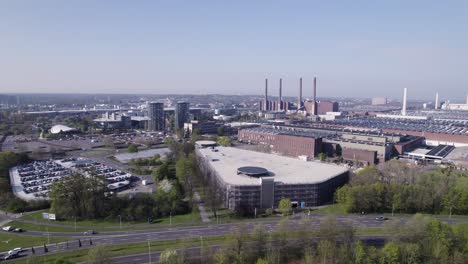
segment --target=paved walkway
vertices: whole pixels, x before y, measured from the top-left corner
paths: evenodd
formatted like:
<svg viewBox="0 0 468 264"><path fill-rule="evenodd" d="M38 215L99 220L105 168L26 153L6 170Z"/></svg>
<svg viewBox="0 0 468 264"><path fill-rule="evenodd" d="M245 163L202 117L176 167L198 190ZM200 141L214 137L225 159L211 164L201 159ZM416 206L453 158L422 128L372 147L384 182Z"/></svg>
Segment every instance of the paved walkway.
<svg viewBox="0 0 468 264"><path fill-rule="evenodd" d="M195 191L194 194L194 198L197 203L201 218L203 223L207 223L211 222L211 219L209 219L209 215L206 211L202 201L201 200L199 193Z"/></svg>

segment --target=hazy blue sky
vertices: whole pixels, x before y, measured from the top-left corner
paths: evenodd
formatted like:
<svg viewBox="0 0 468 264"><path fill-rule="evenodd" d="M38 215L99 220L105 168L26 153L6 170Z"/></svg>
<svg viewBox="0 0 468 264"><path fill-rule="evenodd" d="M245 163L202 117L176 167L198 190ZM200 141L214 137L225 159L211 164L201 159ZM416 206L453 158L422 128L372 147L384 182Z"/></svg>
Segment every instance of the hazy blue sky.
<svg viewBox="0 0 468 264"><path fill-rule="evenodd" d="M277 94L278 78L284 78L283 94L296 96L299 76L304 77L305 96L309 95L313 76L318 76L318 96L333 96L340 95L360 97L384 96L400 98L404 87L408 87L408 98L432 98L437 90L443 98L464 98L468 90L468 1L293 1L103 1L36 1L6 0L0 2L0 92L162 93L187 93L260 94L263 90L264 77L270 78L270 93Z"/></svg>

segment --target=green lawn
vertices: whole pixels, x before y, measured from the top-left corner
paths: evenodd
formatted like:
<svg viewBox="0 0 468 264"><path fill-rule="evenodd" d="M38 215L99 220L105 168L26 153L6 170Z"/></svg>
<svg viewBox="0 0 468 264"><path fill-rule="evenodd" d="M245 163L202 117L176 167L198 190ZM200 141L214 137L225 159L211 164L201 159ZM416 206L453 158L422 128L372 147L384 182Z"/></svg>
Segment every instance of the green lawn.
<svg viewBox="0 0 468 264"><path fill-rule="evenodd" d="M0 252L4 252L12 249L17 247L21 247L25 248L35 246L40 246L44 244L49 244L47 236L35 236L19 235L14 233L4 232L0 233ZM70 238L66 237L50 237L50 243L62 242L65 241L70 240Z"/></svg>
<svg viewBox="0 0 468 264"><path fill-rule="evenodd" d="M88 151L82 153L81 155L85 157L89 157L102 156L110 155L114 153L114 151L113 149L105 148L95 148L95 149ZM120 150L119 153L124 153L124 151Z"/></svg>
<svg viewBox="0 0 468 264"><path fill-rule="evenodd" d="M171 222L170 217L163 217L165 218L156 219L151 225L146 222L128 222L122 219L122 230L120 227L119 218L114 221L100 220L76 221L76 231L85 231L91 229L102 232L105 231L132 230L152 229L168 227ZM30 214L22 216L22 219L34 221L36 223L26 223L18 221L13 221L8 224L9 225L22 228L26 230L35 231L41 231L58 232L75 232L75 221L54 221L42 219L42 213L47 211L45 209L44 211L40 211ZM186 225L201 224L201 220L198 211L194 211L194 212L182 215L176 215L172 216L172 225ZM43 223L49 223L57 225L64 225L62 226L47 226Z"/></svg>
<svg viewBox="0 0 468 264"><path fill-rule="evenodd" d="M314 210L311 211L312 214L329 214L333 215L342 214L347 214L343 205L339 204L331 204L333 205L324 206L318 209Z"/></svg>
<svg viewBox="0 0 468 264"><path fill-rule="evenodd" d="M56 259L64 258L74 263L86 261L86 257L88 253L89 249L81 249L70 252L30 258L19 259L11 263L54 263ZM140 243L133 243L102 247L106 253L106 257L114 257L148 252L148 242L144 242ZM151 251L157 252L158 251L163 251L168 248L183 248L199 246L201 245L201 241L198 237L193 239L176 240L166 241L151 241L150 243ZM205 246L209 246L222 243L226 237L209 237L203 238L203 243Z"/></svg>

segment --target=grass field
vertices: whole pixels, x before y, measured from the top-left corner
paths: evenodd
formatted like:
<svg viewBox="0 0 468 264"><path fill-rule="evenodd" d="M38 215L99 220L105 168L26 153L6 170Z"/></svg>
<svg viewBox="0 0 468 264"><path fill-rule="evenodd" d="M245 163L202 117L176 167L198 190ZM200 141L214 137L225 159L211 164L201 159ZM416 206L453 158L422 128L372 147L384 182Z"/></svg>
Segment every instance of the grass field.
<svg viewBox="0 0 468 264"><path fill-rule="evenodd" d="M169 227L171 222L173 226L180 225L186 225L201 224L201 219L198 210L188 214L172 216L172 219L169 217L160 218L155 220L151 225L146 222L127 222L122 218L122 228L120 228L119 218L114 221L105 220L81 221L76 221L76 231L85 231L91 229L102 232L105 231L132 230L152 229L159 228ZM19 227L29 231L58 232L75 232L75 221L54 221L42 219L42 213L47 211L38 211L21 217L22 219L34 221L36 223L26 223L18 221L13 221L8 224L15 227ZM46 226L45 223L48 223L62 226Z"/></svg>
<svg viewBox="0 0 468 264"><path fill-rule="evenodd" d="M311 211L312 214L329 214L333 215L342 214L347 214L343 205L339 204L331 204L333 205L324 206L318 209Z"/></svg>
<svg viewBox="0 0 468 264"><path fill-rule="evenodd" d="M40 246L44 244L60 242L71 240L67 237L50 237L50 242L48 242L47 236L34 236L20 235L13 233L5 232L0 233L0 252L4 252L12 249L17 247L21 247L25 248L35 246Z"/></svg>
<svg viewBox="0 0 468 264"><path fill-rule="evenodd" d="M193 239L189 239L165 241L151 241L150 243L151 251L155 252L159 251L163 251L168 248L183 248L200 246L202 241L204 246L208 246L222 243L225 239L225 237L208 237L201 240L199 238ZM89 249L82 249L69 252L45 256L19 259L11 263L53 263L58 259L66 259L74 263L85 261L89 251ZM148 242L144 242L140 243L133 243L102 247L106 253L106 257L114 257L148 252Z"/></svg>

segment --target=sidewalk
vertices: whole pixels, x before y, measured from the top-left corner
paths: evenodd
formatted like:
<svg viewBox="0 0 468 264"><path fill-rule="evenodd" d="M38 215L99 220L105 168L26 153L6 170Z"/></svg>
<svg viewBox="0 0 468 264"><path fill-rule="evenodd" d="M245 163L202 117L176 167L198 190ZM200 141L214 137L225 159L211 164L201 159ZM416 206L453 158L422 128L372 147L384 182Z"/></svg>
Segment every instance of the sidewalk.
<svg viewBox="0 0 468 264"><path fill-rule="evenodd" d="M203 223L208 223L212 221L209 219L209 215L206 211L198 193L198 192L195 191L194 194L194 198L197 203L201 218Z"/></svg>

